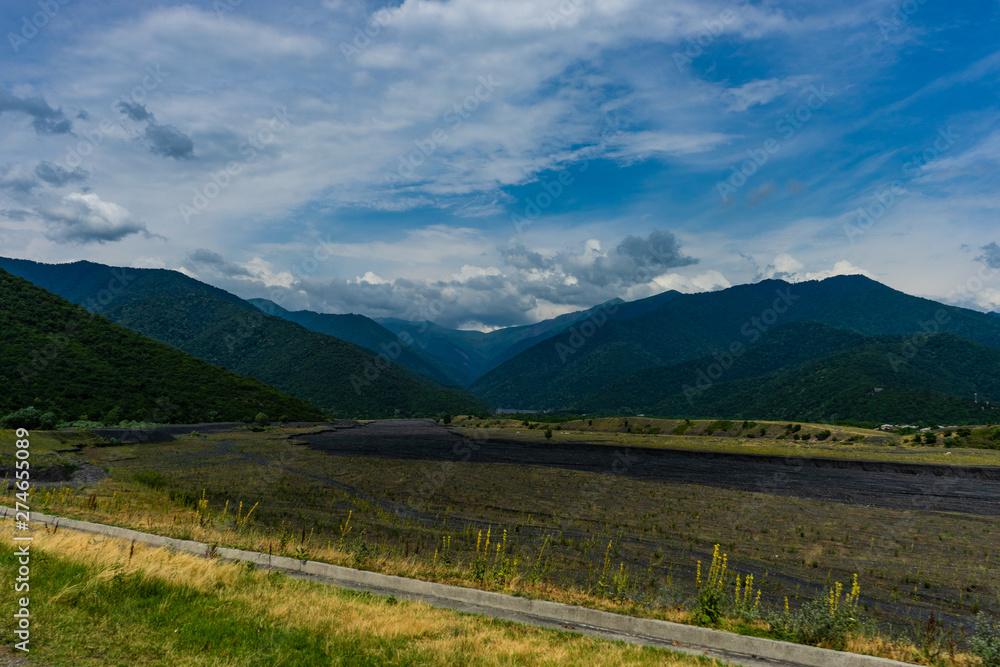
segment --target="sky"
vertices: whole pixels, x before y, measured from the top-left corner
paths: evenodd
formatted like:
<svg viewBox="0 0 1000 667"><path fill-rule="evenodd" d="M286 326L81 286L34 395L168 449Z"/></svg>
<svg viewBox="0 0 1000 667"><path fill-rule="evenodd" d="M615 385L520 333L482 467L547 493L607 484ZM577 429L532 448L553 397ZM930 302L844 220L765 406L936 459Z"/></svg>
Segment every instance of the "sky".
<svg viewBox="0 0 1000 667"><path fill-rule="evenodd" d="M1000 2L939 0L804 2L628 0L333 0L275 3L258 0L217 0L186 3L96 0L6 0L0 11L0 255L53 263L87 260L120 266L174 269L247 298L268 297L286 308L434 321L444 326L484 330L529 323L617 298L633 300L671 289L696 293L769 278L802 281L858 272L905 292L982 310L1000 310Z"/></svg>

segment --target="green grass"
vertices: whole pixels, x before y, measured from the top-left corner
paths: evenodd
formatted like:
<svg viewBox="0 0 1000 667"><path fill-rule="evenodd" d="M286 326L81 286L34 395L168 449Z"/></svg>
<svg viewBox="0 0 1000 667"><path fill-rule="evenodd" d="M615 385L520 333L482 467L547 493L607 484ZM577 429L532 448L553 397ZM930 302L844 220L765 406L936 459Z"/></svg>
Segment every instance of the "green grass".
<svg viewBox="0 0 1000 667"><path fill-rule="evenodd" d="M325 586L255 569L63 530L38 534L32 548L31 664L87 666L171 666L181 665L246 666L389 665L610 664L690 666L720 664L715 661L524 626ZM6 589L18 564L10 540L10 530L4 530L0 550L0 583ZM0 599L4 636L11 636L14 601L9 595Z"/></svg>
<svg viewBox="0 0 1000 667"><path fill-rule="evenodd" d="M680 450L804 457L818 457L857 460L951 465L1000 467L1000 450L975 447L944 446L940 435L936 446L917 445L903 442L904 438L888 433L852 427L802 423L801 433L811 434L811 440L775 439L785 432L786 422L755 422L757 427L748 431L740 429L741 422L734 421L729 433L714 431L711 435L705 434L710 420L692 420L690 427L685 428L684 420L666 420L630 417L626 418L598 418L566 422L553 432L553 441L575 441L612 446L649 447ZM458 418L453 422L459 433L468 434L487 428L491 437L528 442L544 442L544 426L538 421L525 426L518 420L485 420ZM820 442L812 439L815 434L827 430L831 432L829 438ZM758 428L767 428L768 436L760 437ZM861 436L863 441L847 442L848 438ZM685 432L682 436L672 434L679 427Z"/></svg>
<svg viewBox="0 0 1000 667"><path fill-rule="evenodd" d="M45 661L60 664L98 664L103 665L174 664L178 657L208 653L223 654L230 664L310 666L329 660L329 655L317 638L302 630L281 628L266 619L256 618L254 623L248 622L256 613L244 605L231 603L223 605L219 597L182 585L175 585L137 573L118 572L103 579L95 578L96 570L65 559L45 555L33 560L32 578L39 583L32 598L32 653ZM9 572L15 571L17 561L9 547L5 545L0 551L0 567Z"/></svg>
<svg viewBox="0 0 1000 667"><path fill-rule="evenodd" d="M75 444L89 444L96 442L97 438L82 432L52 432L32 431L29 438L31 446L30 448L32 455L50 454L75 450ZM0 454L14 454L16 450L15 444L16 440L15 430L0 430Z"/></svg>

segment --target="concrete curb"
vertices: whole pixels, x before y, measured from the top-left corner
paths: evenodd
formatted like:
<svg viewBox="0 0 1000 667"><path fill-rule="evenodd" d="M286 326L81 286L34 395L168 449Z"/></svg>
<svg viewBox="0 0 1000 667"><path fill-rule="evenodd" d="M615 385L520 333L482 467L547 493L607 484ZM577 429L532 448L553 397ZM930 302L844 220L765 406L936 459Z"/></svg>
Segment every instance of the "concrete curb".
<svg viewBox="0 0 1000 667"><path fill-rule="evenodd" d="M899 667L911 664L880 658L742 635L706 628L658 620L640 618L564 604L399 577L316 562L222 547L213 549L209 544L166 537L108 525L99 524L31 512L32 522L107 536L190 553L200 556L212 556L228 560L251 562L259 566L276 569L295 574L317 576L348 588L371 589L420 598L431 598L481 608L483 614L492 615L491 610L522 615L563 626L582 626L672 644L810 667ZM0 505L0 517L14 518L14 510Z"/></svg>

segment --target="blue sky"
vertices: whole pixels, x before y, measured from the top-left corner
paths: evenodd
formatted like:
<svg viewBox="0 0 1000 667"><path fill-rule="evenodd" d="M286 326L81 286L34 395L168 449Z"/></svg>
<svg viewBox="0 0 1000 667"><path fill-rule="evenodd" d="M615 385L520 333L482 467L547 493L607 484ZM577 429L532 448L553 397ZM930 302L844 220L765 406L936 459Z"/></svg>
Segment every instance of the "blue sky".
<svg viewBox="0 0 1000 667"><path fill-rule="evenodd" d="M434 320L446 326L486 329L530 322L618 297L635 299L669 289L703 291L770 277L803 280L859 271L900 290L986 310L1000 309L1000 233L997 226L1000 149L1000 6L995 2L675 2L659 0L409 0L388 4L349 0L277 4L254 0L175 2L6 1L0 11L0 254L52 263L85 259L118 265L177 269L246 297L269 296L288 308Z"/></svg>

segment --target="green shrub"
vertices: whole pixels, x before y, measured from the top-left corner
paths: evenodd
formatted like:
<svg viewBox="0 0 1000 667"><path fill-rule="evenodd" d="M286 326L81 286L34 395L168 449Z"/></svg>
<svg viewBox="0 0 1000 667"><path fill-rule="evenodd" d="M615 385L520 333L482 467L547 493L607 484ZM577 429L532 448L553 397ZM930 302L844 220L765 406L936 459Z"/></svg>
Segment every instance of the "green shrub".
<svg viewBox="0 0 1000 667"><path fill-rule="evenodd" d="M859 624L858 606L860 597L860 588L855 574L851 592L843 597L842 585L838 583L823 597L809 602L793 613L788 609L787 598L784 613L771 611L766 619L771 627L781 638L795 642L841 650L845 648L850 634Z"/></svg>
<svg viewBox="0 0 1000 667"><path fill-rule="evenodd" d="M716 431L727 431L733 428L734 424L732 421L723 419L724 420L716 420L711 422L706 428L705 434L710 435Z"/></svg>
<svg viewBox="0 0 1000 667"><path fill-rule="evenodd" d="M42 418L42 412L32 406L29 406L10 413L0 419L0 427L7 429L15 429L20 428L29 429L35 429L40 427Z"/></svg>
<svg viewBox="0 0 1000 667"><path fill-rule="evenodd" d="M198 498L192 493L185 491L179 491L171 490L169 493L169 499L174 502L183 507L196 507Z"/></svg>
<svg viewBox="0 0 1000 667"><path fill-rule="evenodd" d="M269 425L270 421L269 417L266 413L260 412L255 416L254 421L257 425L261 427L265 427Z"/></svg>
<svg viewBox="0 0 1000 667"><path fill-rule="evenodd" d="M162 472L154 470L143 470L134 473L133 477L137 482L154 489L164 488L168 484L168 479Z"/></svg>
<svg viewBox="0 0 1000 667"><path fill-rule="evenodd" d="M976 633L968 642L969 650L983 661L984 667L1000 667L1000 625L995 620L991 620L983 611L977 615L976 624Z"/></svg>
<svg viewBox="0 0 1000 667"><path fill-rule="evenodd" d="M831 435L831 431L825 429L816 433L815 436L816 440L821 441L826 440Z"/></svg>

